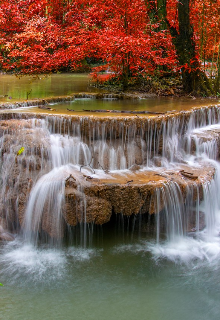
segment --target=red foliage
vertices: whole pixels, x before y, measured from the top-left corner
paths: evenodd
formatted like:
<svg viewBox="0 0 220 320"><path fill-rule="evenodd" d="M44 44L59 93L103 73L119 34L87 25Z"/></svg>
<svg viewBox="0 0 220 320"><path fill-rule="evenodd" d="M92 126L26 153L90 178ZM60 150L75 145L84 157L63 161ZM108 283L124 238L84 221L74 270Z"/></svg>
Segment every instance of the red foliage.
<svg viewBox="0 0 220 320"><path fill-rule="evenodd" d="M114 76L121 77L125 76L133 77L139 75L145 76L161 70L165 67L175 71L179 68L178 63L171 36L168 30L161 30L160 25L161 21L151 18L152 9L157 7L157 1L151 0L47 0L1 0L0 9L0 66L5 70L23 73L32 73L51 72L67 68L76 71L87 57L100 62L103 66L93 68L93 76L97 76L100 71L111 71L101 78L108 79ZM220 26L220 0L199 0L191 2L191 22L194 29L194 37L197 44L198 54L210 58L219 46ZM177 6L178 0L166 0L167 20L171 26L178 31L178 13ZM188 64L186 68L191 69Z"/></svg>
<svg viewBox="0 0 220 320"><path fill-rule="evenodd" d="M197 44L199 54L200 54L201 58L208 59L212 59L213 55L218 52L220 44L220 0L209 0L201 1L203 0L192 1L191 8L191 18L194 28L194 34L195 40Z"/></svg>

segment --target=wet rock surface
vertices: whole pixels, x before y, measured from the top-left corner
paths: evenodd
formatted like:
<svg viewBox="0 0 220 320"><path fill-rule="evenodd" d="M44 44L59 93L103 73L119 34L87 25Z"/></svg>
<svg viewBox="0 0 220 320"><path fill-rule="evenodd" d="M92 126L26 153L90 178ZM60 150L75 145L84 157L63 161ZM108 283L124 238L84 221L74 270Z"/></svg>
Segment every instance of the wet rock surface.
<svg viewBox="0 0 220 320"><path fill-rule="evenodd" d="M77 212L81 212L80 205L84 207L88 202L89 213L93 205L94 210L94 218L91 214L89 221L97 222L98 221L103 223L109 221L112 212L128 216L139 213L146 214L154 214L159 212L164 209L165 203L161 200L158 205L156 202L155 194L158 189L165 188L172 188L173 184L181 190L181 197L183 202L185 201L189 191L192 193L195 199L203 200L203 186L204 182L211 182L215 173L215 169L210 163L203 163L195 168L184 165L180 165L174 170L162 168L158 170L143 170L134 172L128 171L123 174L117 173L107 174L101 178L97 178L92 175L88 176L82 174L78 179L78 183L83 182L83 193L76 191L76 188L67 181L66 185L65 202L66 202L65 215L69 217L74 216L73 220L70 224L75 225L77 220L81 220L77 216ZM103 200L103 211L95 209L100 207L99 202ZM87 215L87 209L82 211Z"/></svg>
<svg viewBox="0 0 220 320"><path fill-rule="evenodd" d="M6 223L5 219L4 219L0 217L0 240L5 241L13 241L14 239L14 235L9 232L6 228L7 227L7 223Z"/></svg>
<svg viewBox="0 0 220 320"><path fill-rule="evenodd" d="M33 124L31 120L19 120L14 119L0 121L0 137L1 169L0 207L1 212L0 216L7 221L7 228L13 230L15 226L22 222L28 198L34 182L40 174L41 174L50 167L48 160L49 140L41 130L40 128L33 128ZM24 151L18 155L18 152L21 147L24 147Z"/></svg>

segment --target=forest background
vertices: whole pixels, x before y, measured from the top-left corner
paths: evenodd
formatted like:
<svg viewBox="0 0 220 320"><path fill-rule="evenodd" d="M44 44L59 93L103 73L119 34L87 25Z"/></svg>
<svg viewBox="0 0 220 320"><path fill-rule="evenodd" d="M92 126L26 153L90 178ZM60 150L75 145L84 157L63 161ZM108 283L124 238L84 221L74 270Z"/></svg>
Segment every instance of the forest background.
<svg viewBox="0 0 220 320"><path fill-rule="evenodd" d="M137 90L147 92L159 92L168 86L171 94L184 94L208 96L220 96L220 0L75 0L0 0L0 71L18 74L37 74L59 72L89 72L98 85L105 85L123 90Z"/></svg>

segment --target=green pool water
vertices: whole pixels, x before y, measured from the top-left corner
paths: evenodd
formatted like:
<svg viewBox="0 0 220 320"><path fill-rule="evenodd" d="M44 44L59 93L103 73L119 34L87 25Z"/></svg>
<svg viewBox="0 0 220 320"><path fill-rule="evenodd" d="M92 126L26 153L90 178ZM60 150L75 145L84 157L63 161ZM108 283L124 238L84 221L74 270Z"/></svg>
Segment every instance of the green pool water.
<svg viewBox="0 0 220 320"><path fill-rule="evenodd" d="M14 75L0 75L0 102L8 102L13 103L17 101L39 99L69 95L74 93L83 92L98 92L99 90L93 86L91 86L91 80L87 74L79 74L61 73L63 74L41 75L36 78L29 76L24 76L19 78ZM183 98L161 97L150 97L146 99L122 100L115 100L107 99L103 100L89 99L76 99L70 103L61 103L51 106L51 108L55 109L54 113L74 113L66 109L74 110L74 112L81 112L85 109L90 110L98 110L98 109L131 111L132 110L145 110L151 112L161 112L187 110L193 107L197 107L207 105L220 103L219 99L201 99ZM51 112L36 108L30 108L34 112Z"/></svg>
<svg viewBox="0 0 220 320"><path fill-rule="evenodd" d="M170 112L175 111L179 111L192 109L193 107L197 107L211 105L218 103L218 101L213 99L208 101L204 99L199 99L193 100L189 98L183 98L181 99L165 97L159 97L149 98L151 97L143 99L125 100L115 100L107 99L109 100L87 99L89 98L81 99L76 99L70 102L51 104L50 107L55 110L52 113L76 114L74 113L79 112L84 112L84 110L87 110L87 115L89 110L95 115L99 115L101 112L93 112L96 110L116 110L125 112L136 111L146 111L153 114ZM121 115L121 113L111 113L107 112L107 114L114 116ZM35 112L39 111L38 107L31 108L31 110ZM40 109L40 112L51 112Z"/></svg>
<svg viewBox="0 0 220 320"><path fill-rule="evenodd" d="M23 76L19 78L14 75L0 75L0 102L6 101L11 102L19 100L42 98L51 97L55 97L59 96L68 95L74 92L79 92L90 91L89 86L90 82L87 74L53 74L51 75L39 75L39 77L28 76Z"/></svg>
<svg viewBox="0 0 220 320"><path fill-rule="evenodd" d="M153 239L140 238L125 242L122 236L107 235L98 244L88 247L71 246L58 249L41 246L37 248L18 240L0 247L0 278L5 287L0 287L0 318L5 320L54 319L111 320L115 319L124 320L142 319L157 320L219 320L220 307L219 303L220 291L220 244L217 238L215 243L205 243L191 239L186 240L181 239L179 243L173 244L164 243L159 246L155 244Z"/></svg>

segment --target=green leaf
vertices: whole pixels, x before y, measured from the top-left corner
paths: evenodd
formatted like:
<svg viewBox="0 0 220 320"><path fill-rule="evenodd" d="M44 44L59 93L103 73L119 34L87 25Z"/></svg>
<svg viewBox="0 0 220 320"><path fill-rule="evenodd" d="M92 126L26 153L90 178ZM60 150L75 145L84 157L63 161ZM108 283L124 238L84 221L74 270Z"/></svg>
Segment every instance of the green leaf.
<svg viewBox="0 0 220 320"><path fill-rule="evenodd" d="M1 282L0 285L0 286L4 286Z"/></svg>
<svg viewBox="0 0 220 320"><path fill-rule="evenodd" d="M23 153L24 151L24 147L21 147L17 153L17 156Z"/></svg>

